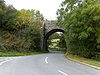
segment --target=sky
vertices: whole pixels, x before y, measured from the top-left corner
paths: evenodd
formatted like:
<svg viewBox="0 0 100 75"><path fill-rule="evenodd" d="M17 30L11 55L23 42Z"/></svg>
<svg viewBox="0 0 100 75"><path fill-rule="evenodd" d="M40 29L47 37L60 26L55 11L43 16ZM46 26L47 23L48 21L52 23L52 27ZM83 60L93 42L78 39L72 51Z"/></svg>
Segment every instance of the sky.
<svg viewBox="0 0 100 75"><path fill-rule="evenodd" d="M27 9L35 9L40 11L41 13L41 15L42 13L45 18L46 19L51 20L55 20L57 16L56 17L56 12L58 8L61 8L59 7L61 3L63 0L3 0L7 3L5 4L10 4L14 6L15 8L19 10L24 8Z"/></svg>

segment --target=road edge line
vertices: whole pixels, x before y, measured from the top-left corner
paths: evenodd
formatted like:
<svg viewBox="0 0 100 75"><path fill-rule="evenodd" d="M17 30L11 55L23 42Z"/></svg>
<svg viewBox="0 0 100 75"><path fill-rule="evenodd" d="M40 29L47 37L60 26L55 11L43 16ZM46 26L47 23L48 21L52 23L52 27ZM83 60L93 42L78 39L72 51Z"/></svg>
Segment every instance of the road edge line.
<svg viewBox="0 0 100 75"><path fill-rule="evenodd" d="M68 57L64 54L64 57L71 61L84 65L95 69L98 70L100 70L100 68L86 63L82 62L79 61Z"/></svg>

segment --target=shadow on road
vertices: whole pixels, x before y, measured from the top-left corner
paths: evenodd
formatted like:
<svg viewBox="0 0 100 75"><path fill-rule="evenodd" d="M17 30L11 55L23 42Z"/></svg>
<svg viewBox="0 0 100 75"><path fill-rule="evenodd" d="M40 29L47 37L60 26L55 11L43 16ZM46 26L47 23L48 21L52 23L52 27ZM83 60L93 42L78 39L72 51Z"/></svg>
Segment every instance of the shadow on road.
<svg viewBox="0 0 100 75"><path fill-rule="evenodd" d="M64 54L64 52L59 51L55 51L49 50L50 53L62 54Z"/></svg>

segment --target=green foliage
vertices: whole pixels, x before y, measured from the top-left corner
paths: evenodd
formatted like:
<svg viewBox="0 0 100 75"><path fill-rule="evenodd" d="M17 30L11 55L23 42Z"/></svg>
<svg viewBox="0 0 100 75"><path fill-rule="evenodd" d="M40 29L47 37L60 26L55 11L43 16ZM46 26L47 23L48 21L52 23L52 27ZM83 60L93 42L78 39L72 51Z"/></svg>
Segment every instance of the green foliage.
<svg viewBox="0 0 100 75"><path fill-rule="evenodd" d="M2 0L2 1L0 0L0 52L25 52L40 51L40 36L41 28L43 17L43 15L37 10L27 10L23 9L19 10L19 11L14 8L14 7L10 5L6 5L4 1Z"/></svg>
<svg viewBox="0 0 100 75"><path fill-rule="evenodd" d="M52 34L49 38L49 40L56 39L60 39L61 34L56 33Z"/></svg>
<svg viewBox="0 0 100 75"><path fill-rule="evenodd" d="M2 40L0 40L1 41L3 42L0 44L0 52L24 52L24 51L28 52L30 50L28 50L30 46L30 42L23 37L23 38L20 37L16 37L16 35L8 33L9 32L2 32L2 33L1 37L2 35Z"/></svg>
<svg viewBox="0 0 100 75"><path fill-rule="evenodd" d="M8 30L13 31L14 29L15 19L17 15L17 10L12 6L11 5L7 6L4 2L0 2L0 29Z"/></svg>
<svg viewBox="0 0 100 75"><path fill-rule="evenodd" d="M30 44L30 49L37 51L40 51L40 45L41 35L40 37L41 33L40 35L41 29L37 28L37 25L36 27L37 23L36 25L32 26L29 27L24 30L22 34L25 34L22 36L26 37L26 39L30 41L31 45Z"/></svg>
<svg viewBox="0 0 100 75"><path fill-rule="evenodd" d="M18 17L17 15L15 26L16 24L16 30L21 30L27 27L37 24L37 28L38 26L40 29L41 22L43 19L42 13L41 15L40 12L36 10L30 10L20 9L22 10L18 11ZM37 15L38 15L38 16L37 17Z"/></svg>
<svg viewBox="0 0 100 75"><path fill-rule="evenodd" d="M66 42L65 39L64 34L61 34L60 38L59 47L62 48L66 48L67 50L66 46Z"/></svg>
<svg viewBox="0 0 100 75"><path fill-rule="evenodd" d="M59 44L60 38L61 36L59 35L61 34L55 33L51 35L48 40L48 46L51 48L59 48Z"/></svg>
<svg viewBox="0 0 100 75"><path fill-rule="evenodd" d="M58 26L59 25L64 28L66 32L65 35L66 42L68 51L69 52L73 54L79 55L85 57L90 58L95 57L97 52L100 52L98 49L98 48L100 45L100 1L98 0L83 0L85 1L79 0L64 0L66 1L62 2L62 6L64 6L63 11L62 8L58 10L60 10L60 12L65 12L63 13L58 13ZM63 17L64 18L60 18L59 20L59 17ZM66 10L67 8L67 12Z"/></svg>
<svg viewBox="0 0 100 75"><path fill-rule="evenodd" d="M61 49L59 50L64 49L65 51L66 45L65 39L63 33L55 33L51 35L48 40L48 45L50 49L53 49L54 47L54 50L58 48L58 50Z"/></svg>
<svg viewBox="0 0 100 75"><path fill-rule="evenodd" d="M3 53L5 52L0 52L0 57L8 57L21 56L26 56L31 55L35 55L43 53L47 53L45 52L7 52Z"/></svg>

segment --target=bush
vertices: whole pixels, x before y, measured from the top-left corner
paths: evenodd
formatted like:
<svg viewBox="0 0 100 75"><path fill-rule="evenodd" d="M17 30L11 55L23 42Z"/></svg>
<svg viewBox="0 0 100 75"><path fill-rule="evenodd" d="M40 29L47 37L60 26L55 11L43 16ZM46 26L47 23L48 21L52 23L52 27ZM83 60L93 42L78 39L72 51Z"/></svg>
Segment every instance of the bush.
<svg viewBox="0 0 100 75"><path fill-rule="evenodd" d="M40 51L40 32L39 28L34 27L36 28L32 27L34 26L29 26L31 27L28 27L20 31L11 33L6 31L1 31L0 36L1 40L0 41L1 41L0 46L0 52L29 52L36 51L34 52L39 51Z"/></svg>

